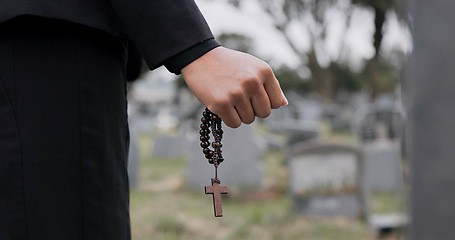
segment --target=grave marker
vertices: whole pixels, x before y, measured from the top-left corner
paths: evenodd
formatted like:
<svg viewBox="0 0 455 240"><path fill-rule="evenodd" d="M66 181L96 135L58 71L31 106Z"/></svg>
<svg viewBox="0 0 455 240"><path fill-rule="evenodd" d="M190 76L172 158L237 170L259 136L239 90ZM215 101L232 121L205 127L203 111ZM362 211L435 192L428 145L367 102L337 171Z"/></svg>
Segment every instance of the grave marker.
<svg viewBox="0 0 455 240"><path fill-rule="evenodd" d="M363 179L363 163L362 152L358 146L338 143L314 142L303 142L292 145L288 151L288 158L290 182L290 189L294 204L294 208L299 212L307 216L342 216L352 218L364 217L367 212L366 189Z"/></svg>
<svg viewBox="0 0 455 240"><path fill-rule="evenodd" d="M253 125L243 125L235 130L227 127L223 127L224 131L223 140L223 154L225 161L220 166L219 177L223 180L223 184L229 187L248 188L261 186L262 182L262 168L260 162L261 153L258 146L255 141L255 135L253 129ZM208 164L199 146L199 139L194 138L189 144L190 157L187 169L187 185L198 188L208 185L207 179L213 178L214 169L212 165ZM194 135L197 136L196 132Z"/></svg>
<svg viewBox="0 0 455 240"><path fill-rule="evenodd" d="M127 172L128 170L129 185L131 189L135 189L137 187L138 183L139 160L139 154L138 147L135 134L131 134L130 141L129 152L128 159Z"/></svg>

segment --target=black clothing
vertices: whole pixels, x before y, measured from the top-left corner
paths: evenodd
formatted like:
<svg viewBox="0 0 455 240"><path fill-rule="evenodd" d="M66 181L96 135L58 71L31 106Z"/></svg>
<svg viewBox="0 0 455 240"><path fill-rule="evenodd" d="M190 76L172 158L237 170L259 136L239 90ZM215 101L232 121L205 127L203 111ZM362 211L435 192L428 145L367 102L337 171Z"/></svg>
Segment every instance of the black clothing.
<svg viewBox="0 0 455 240"><path fill-rule="evenodd" d="M21 15L30 15L56 19L61 19L81 24L105 31L114 36L128 38L134 42L151 70L160 66L166 61L170 69L183 68L181 64L174 66L172 59L184 51L201 44L213 44L213 40L208 42L205 41L214 38L197 6L193 0L138 0L132 1L117 0L0 0L0 23ZM199 50L199 56L208 51L206 47ZM191 59L196 60L197 56Z"/></svg>
<svg viewBox="0 0 455 240"><path fill-rule="evenodd" d="M192 0L14 0L0 0L0 240L130 240L129 197L127 170L128 136L126 92L127 59L136 60L131 68L137 70L139 53L143 56L151 70L163 64L177 74L182 67L218 45L215 41L202 16Z"/></svg>
<svg viewBox="0 0 455 240"><path fill-rule="evenodd" d="M0 26L0 214L0 240L7 240L102 240L130 239L128 200L127 158L128 134L125 80L125 52L121 42L101 32L65 22L41 20L34 22L16 22ZM34 24L45 25L38 30Z"/></svg>

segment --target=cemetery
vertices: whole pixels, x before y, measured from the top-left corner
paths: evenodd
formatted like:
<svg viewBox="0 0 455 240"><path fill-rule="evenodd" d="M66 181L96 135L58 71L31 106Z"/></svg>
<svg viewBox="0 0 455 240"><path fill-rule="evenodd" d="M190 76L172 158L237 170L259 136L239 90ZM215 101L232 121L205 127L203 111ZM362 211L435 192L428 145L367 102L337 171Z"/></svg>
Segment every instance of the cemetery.
<svg viewBox="0 0 455 240"><path fill-rule="evenodd" d="M119 1L96 1L99 7L75 24L76 4L59 5L52 10L38 4L43 13L23 2L8 6L28 13L6 16L2 34L5 71L0 71L0 90L3 130L0 167L4 199L0 204L4 215L0 233L1 240L10 236L21 238L9 227L14 225L25 238L41 239L40 235L78 232L83 236L112 234L134 240L250 240L455 240L455 57L454 41L455 1L393 0L193 0L174 3L149 0L143 6L157 6L147 22L142 21L148 10ZM28 20L45 17L38 32L29 27ZM42 57L47 58L48 69L34 63ZM97 16L106 20L96 24Z"/></svg>
<svg viewBox="0 0 455 240"><path fill-rule="evenodd" d="M195 117L180 118L178 127L173 129L153 127L146 130L135 130L132 135L134 156L130 159L136 166L130 178L134 185L131 189L131 214L134 239L145 239L152 235L160 239L211 239L214 232L222 232L218 239L301 239L303 235L311 239L382 239L382 235L397 237L391 239L401 239L407 226L407 215L404 196L406 189L400 143L400 139L390 137L385 130L390 122L377 121L375 139L363 139L358 131L367 128L356 127L349 133L330 130L328 122L323 115L324 109L313 102L311 110L291 106L287 107L268 119L234 129L224 126L223 145L223 156L226 160L218 167L222 185L228 186L229 194L223 196L223 220L214 221L211 206L211 197L204 195L204 186L209 185L214 169L204 157L199 146L198 123L203 107L199 106ZM300 122L311 127L299 132L294 123ZM299 111L312 111L311 120L303 117ZM130 119L147 117L131 113ZM359 124L371 124L368 120ZM305 103L296 101L296 105Z"/></svg>
<svg viewBox="0 0 455 240"><path fill-rule="evenodd" d="M224 127L223 144L223 161L218 170L223 185L229 187L229 194L222 194L223 218L213 218L212 198L204 193L204 186L209 186L215 168L206 161L199 145L199 120L204 107L192 97L181 78L175 78L177 93L165 101L145 106L135 106L136 99L132 95L130 120L134 138L131 159L131 214L133 239L218 239L295 239L348 240L405 239L420 240L453 238L454 203L453 150L453 80L453 50L442 47L452 45L451 25L445 22L454 18L455 5L446 1L441 5L416 1L414 12L429 14L427 18L415 18L415 47L410 32L408 15L416 16L405 6L408 1L388 1L382 5L369 1L333 1L334 8L329 4L303 4L310 1L201 1L201 9L208 18L216 19L221 13L214 10L221 5L225 14L234 14L242 23L230 28L216 21L217 37L224 45L247 52L256 52L271 63L289 100L289 105L276 110L266 119L256 119L255 123L235 129ZM336 55L328 47L334 21L342 34L338 35ZM356 23L370 25L355 31L369 33L365 37L351 35ZM163 78L161 73L147 73L142 77L147 80ZM252 28L263 30L273 29L278 37L259 32L252 33ZM242 12L247 12L262 20L249 22ZM311 40L295 35L297 25ZM362 56L352 57L363 45L368 45ZM394 31L399 36L393 41L389 34ZM271 24L264 27L257 22ZM414 49L417 56L410 57Z"/></svg>

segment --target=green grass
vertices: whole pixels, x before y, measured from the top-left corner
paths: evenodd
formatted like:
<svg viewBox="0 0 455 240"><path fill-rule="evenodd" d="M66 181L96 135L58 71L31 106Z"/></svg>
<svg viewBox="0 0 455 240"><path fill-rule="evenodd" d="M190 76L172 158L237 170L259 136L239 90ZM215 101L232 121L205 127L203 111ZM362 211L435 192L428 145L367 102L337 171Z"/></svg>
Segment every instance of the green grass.
<svg viewBox="0 0 455 240"><path fill-rule="evenodd" d="M263 159L265 183L264 189L249 194L244 192L231 195L227 198L223 198L224 218L214 218L211 197L204 194L202 189L198 191L186 189L184 184L185 176L186 161L184 157L173 159L150 159L149 148L154 138L149 135L141 135L139 142L139 147L141 154L139 181L137 189L131 191L131 204L130 202L133 240L140 240L161 239L165 240L182 239L210 240L217 239L240 240L251 239L270 240L332 240L368 240L373 238L367 225L360 221L341 219L309 219L293 213L290 199L287 193L287 173L284 162L284 153L279 151L267 153Z"/></svg>
<svg viewBox="0 0 455 240"><path fill-rule="evenodd" d="M371 196L371 204L370 208L373 213L401 213L406 211L406 209L403 201L403 196L397 195L397 193L389 192L373 192Z"/></svg>

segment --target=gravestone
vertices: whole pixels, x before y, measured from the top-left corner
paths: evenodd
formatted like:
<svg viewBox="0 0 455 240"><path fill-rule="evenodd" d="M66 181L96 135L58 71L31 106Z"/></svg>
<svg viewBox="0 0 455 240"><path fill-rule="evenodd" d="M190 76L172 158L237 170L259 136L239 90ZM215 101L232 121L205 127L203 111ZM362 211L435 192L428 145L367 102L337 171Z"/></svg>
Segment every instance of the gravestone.
<svg viewBox="0 0 455 240"><path fill-rule="evenodd" d="M141 133L146 133L150 132L154 129L155 121L155 116L151 114L144 114L136 112L135 112L128 115L128 120L130 132ZM128 108L133 108L134 104L135 103L129 103Z"/></svg>
<svg viewBox="0 0 455 240"><path fill-rule="evenodd" d="M352 122L353 108L350 104L346 104L344 105L336 103L331 103L333 104L327 105L325 106L324 115L324 120L325 118L328 122L330 126L330 130L334 132L351 132L352 128L351 124Z"/></svg>
<svg viewBox="0 0 455 240"><path fill-rule="evenodd" d="M329 143L310 141L293 144L288 151L288 165L290 181L290 191L292 196L294 208L296 211L307 216L341 216L351 218L363 217L367 213L366 188L363 179L363 165L362 152L358 146L339 143Z"/></svg>
<svg viewBox="0 0 455 240"><path fill-rule="evenodd" d="M138 180L139 162L139 154L138 145L136 140L136 136L135 134L131 134L130 141L127 170L128 171L129 183L130 189L136 189L138 184Z"/></svg>
<svg viewBox="0 0 455 240"><path fill-rule="evenodd" d="M374 206L377 204L370 204L370 210L368 218L368 223L378 237L385 234L393 235L391 234L399 235L407 227L408 221L404 206L405 202L405 195L404 178L402 170L400 145L398 141L393 141L386 138L381 138L369 143L364 144L365 168L366 183L369 193L370 199L380 197L382 202L378 202L381 206ZM389 209L386 211L383 210L385 203Z"/></svg>
<svg viewBox="0 0 455 240"><path fill-rule="evenodd" d="M162 134L157 136L154 140L152 150L152 158L176 158L181 157L186 154L185 144L185 140L181 134L174 135L168 134Z"/></svg>
<svg viewBox="0 0 455 240"><path fill-rule="evenodd" d="M272 131L283 132L287 134L288 138L288 143L290 144L301 141L316 138L319 134L320 130L319 128L322 115L322 109L319 103L313 100L300 99L290 103L286 108L278 108L271 117L266 120L267 127Z"/></svg>
<svg viewBox="0 0 455 240"><path fill-rule="evenodd" d="M367 144L364 144L363 149L364 149L365 169L366 182L370 191L382 191L393 192L399 194L403 194L404 189L404 185L401 161L401 152L399 142L383 138Z"/></svg>
<svg viewBox="0 0 455 240"><path fill-rule="evenodd" d="M283 126L283 122L288 120L289 119L295 119L294 113L291 109L291 107L285 107L283 108L279 108L274 110L273 114L268 117L268 118L264 119L264 121L270 131L278 132L282 132L286 129L284 125Z"/></svg>
<svg viewBox="0 0 455 240"><path fill-rule="evenodd" d="M295 102L296 119L294 124L290 123L288 137L289 135L288 143L291 144L297 142L316 138L319 134L319 126L321 122L322 114L322 108L319 102L314 100L306 99L306 100Z"/></svg>
<svg viewBox="0 0 455 240"><path fill-rule="evenodd" d="M365 104L358 108L354 114L353 125L354 131L362 142L370 142L382 137L385 137L391 139L401 139L403 135L405 114L402 108L390 97L383 96L373 103Z"/></svg>
<svg viewBox="0 0 455 240"><path fill-rule="evenodd" d="M241 189L246 188L259 187L262 183L263 170L260 161L261 153L255 139L256 136L253 129L253 125L243 125L236 129L229 128L223 125L224 132L222 141L223 145L223 156L225 161L220 164L218 172L222 185L229 186L230 189L237 188ZM199 138L194 138L188 145L190 149L190 157L187 168L187 184L192 187L198 188L210 184L210 179L214 177L214 169L213 165L209 164L205 158L199 145ZM191 135L198 136L198 132Z"/></svg>

